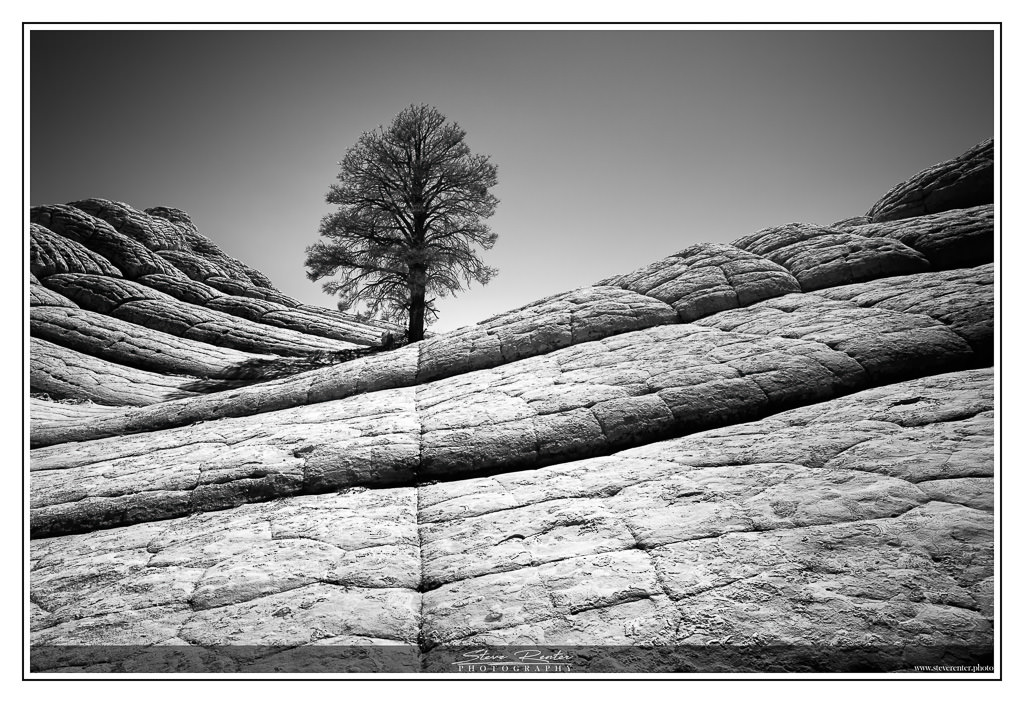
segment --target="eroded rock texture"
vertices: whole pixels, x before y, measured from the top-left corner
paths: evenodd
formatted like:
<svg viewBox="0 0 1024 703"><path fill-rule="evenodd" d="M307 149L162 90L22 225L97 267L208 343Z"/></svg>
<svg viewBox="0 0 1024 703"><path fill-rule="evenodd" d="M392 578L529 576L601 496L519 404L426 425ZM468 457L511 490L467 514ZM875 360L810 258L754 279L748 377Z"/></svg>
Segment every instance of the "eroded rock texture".
<svg viewBox="0 0 1024 703"><path fill-rule="evenodd" d="M989 204L961 210L955 210L890 222L867 223L847 228L847 231L864 236L889 238L894 239L918 251L927 258L933 269L950 269L987 263L993 261L994 235L994 207Z"/></svg>
<svg viewBox="0 0 1024 703"><path fill-rule="evenodd" d="M895 186L880 199L866 214L873 222L882 222L935 213L958 208L968 208L992 203L994 199L994 140L989 139L973 147L957 157L925 169L906 181Z"/></svg>
<svg viewBox="0 0 1024 703"><path fill-rule="evenodd" d="M985 145L894 188L866 218L768 228L727 244L696 245L648 266L408 346L363 354L387 329L299 304L205 240L185 213L163 207L142 212L104 199L35 209L32 233L32 444L30 481L32 666L41 671L450 671L460 651L509 647L567 648L576 671L897 671L920 665L989 663L993 643L994 317L991 201L965 202L984 172ZM359 358L265 381L266 369L302 369L305 356L343 353Z"/></svg>

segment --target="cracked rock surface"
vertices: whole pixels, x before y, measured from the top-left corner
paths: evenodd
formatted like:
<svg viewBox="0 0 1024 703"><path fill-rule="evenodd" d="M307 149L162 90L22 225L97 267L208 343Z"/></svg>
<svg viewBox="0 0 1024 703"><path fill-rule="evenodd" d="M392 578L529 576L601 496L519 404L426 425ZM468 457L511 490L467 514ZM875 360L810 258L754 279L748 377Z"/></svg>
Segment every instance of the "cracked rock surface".
<svg viewBox="0 0 1024 703"><path fill-rule="evenodd" d="M895 186L888 192L865 214L873 222L884 222L960 208L991 204L994 198L994 139L988 139L969 149L961 155L923 170L906 181Z"/></svg>
<svg viewBox="0 0 1024 703"><path fill-rule="evenodd" d="M365 488L285 498L226 510L32 541L33 635L37 644L186 643L204 647L236 643L286 649L322 643L416 645L428 657L442 646L536 642L569 645L703 645L726 639L745 646L775 640L827 644L843 629L851 645L983 645L991 640L992 511L991 372L983 370L931 376L777 414L761 421L691 435L597 458L488 477L388 488Z"/></svg>
<svg viewBox="0 0 1024 703"><path fill-rule="evenodd" d="M919 665L984 663L992 656L994 623L994 289L992 197L982 197L990 142L915 176L883 197L867 216L833 223L773 226L729 243L695 245L640 269L411 344L264 381L261 370L284 360L363 349L394 329L298 303L205 238L185 212L163 207L145 211L100 198L32 209L31 241L30 619L35 670L68 672L449 671L454 651L510 646L572 647L577 665L595 671L899 671Z"/></svg>
<svg viewBox="0 0 1024 703"><path fill-rule="evenodd" d="M860 224L845 228L849 232L863 236L894 239L919 252L927 258L933 269L955 269L993 262L994 236L994 206L989 204L966 209L951 210L902 220Z"/></svg>

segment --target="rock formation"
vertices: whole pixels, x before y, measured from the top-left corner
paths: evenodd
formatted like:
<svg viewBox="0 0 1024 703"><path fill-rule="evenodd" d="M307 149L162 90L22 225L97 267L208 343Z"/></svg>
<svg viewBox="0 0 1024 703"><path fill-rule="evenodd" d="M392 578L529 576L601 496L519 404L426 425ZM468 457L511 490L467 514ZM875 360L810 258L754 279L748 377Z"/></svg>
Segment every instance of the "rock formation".
<svg viewBox="0 0 1024 703"><path fill-rule="evenodd" d="M639 269L405 347L376 347L393 328L298 303L212 244L180 209L145 210L101 199L33 208L31 220L31 433L30 478L32 667L39 671L450 671L464 650L527 646L566 650L576 671L897 671L923 665L991 663L993 644L994 352L992 141L893 187L866 215L834 223L777 225L724 244L699 244Z"/></svg>

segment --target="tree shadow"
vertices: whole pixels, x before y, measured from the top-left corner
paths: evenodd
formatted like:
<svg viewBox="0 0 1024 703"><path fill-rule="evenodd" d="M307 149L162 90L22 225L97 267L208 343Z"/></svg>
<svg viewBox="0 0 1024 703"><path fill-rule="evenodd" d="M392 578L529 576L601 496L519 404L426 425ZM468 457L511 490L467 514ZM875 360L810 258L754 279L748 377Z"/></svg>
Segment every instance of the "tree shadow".
<svg viewBox="0 0 1024 703"><path fill-rule="evenodd" d="M341 364L402 347L408 343L404 336L388 333L383 336L381 344L342 350L319 352L307 355L269 359L252 359L227 368L222 375L215 378L203 378L181 385L182 394L169 399L192 397L194 393L205 394L234 389L285 378L309 371Z"/></svg>

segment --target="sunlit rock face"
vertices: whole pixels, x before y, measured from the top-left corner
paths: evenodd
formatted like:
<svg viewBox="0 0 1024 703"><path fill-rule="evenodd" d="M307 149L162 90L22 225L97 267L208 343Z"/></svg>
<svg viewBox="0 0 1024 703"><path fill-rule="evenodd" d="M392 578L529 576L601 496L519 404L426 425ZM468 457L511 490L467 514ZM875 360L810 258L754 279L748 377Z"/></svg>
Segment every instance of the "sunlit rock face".
<svg viewBox="0 0 1024 703"><path fill-rule="evenodd" d="M693 246L646 266L405 347L381 344L392 327L301 304L277 291L266 277L215 247L183 211L162 207L141 210L100 198L32 209L30 230L31 432L30 482L32 667L41 671L450 671L455 650L518 647L566 648L576 667L592 671L892 671L922 665L986 663L993 645L994 307L992 141L893 187L866 215L833 223L771 226L728 243Z"/></svg>

